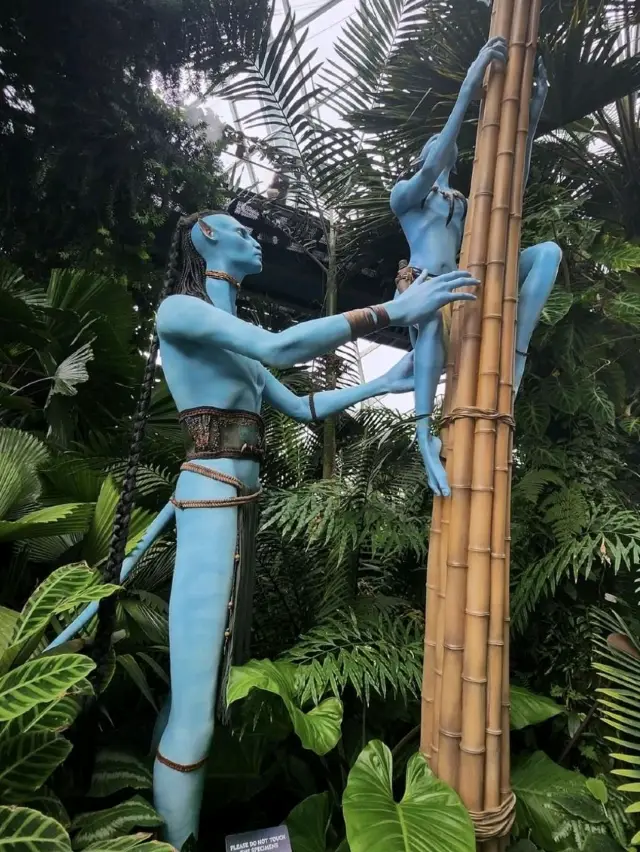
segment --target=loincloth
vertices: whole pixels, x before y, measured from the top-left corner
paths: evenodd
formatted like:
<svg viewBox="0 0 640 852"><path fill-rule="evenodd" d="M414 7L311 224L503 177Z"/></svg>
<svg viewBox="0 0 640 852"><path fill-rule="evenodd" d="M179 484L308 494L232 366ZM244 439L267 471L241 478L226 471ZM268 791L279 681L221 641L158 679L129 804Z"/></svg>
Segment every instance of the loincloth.
<svg viewBox="0 0 640 852"><path fill-rule="evenodd" d="M410 287L423 271L423 270L410 266L406 260L402 260L399 264L399 270L396 277L395 282L397 290L401 293ZM440 308L440 312L443 324L443 335L445 347L448 345L452 319L452 302ZM427 281L437 277L436 275L427 275Z"/></svg>
<svg viewBox="0 0 640 852"><path fill-rule="evenodd" d="M223 721L227 719L226 690L231 667L243 664L250 658L251 629L255 572L255 541L257 532L258 504L262 489L248 487L238 479L197 463L197 459L238 458L260 461L264 456L264 424L260 416L252 412L214 409L210 406L181 411L180 420L187 434L187 460L180 469L232 486L236 489L236 496L223 499L193 500L179 500L172 496L171 502L178 509L237 507L237 532L231 595L228 607L228 617L223 642L223 648L218 687L218 713Z"/></svg>

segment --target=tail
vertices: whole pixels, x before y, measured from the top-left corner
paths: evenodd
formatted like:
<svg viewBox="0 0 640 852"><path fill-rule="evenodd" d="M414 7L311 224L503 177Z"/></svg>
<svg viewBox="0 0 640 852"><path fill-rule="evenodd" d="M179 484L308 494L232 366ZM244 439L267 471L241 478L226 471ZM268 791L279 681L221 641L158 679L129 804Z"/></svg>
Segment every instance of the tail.
<svg viewBox="0 0 640 852"><path fill-rule="evenodd" d="M175 510L172 503L168 502L152 522L144 535L136 546L123 562L120 578L120 584L124 581L141 558L175 515ZM92 602L82 611L78 617L49 644L47 650L54 648L68 641L98 613L98 602Z"/></svg>

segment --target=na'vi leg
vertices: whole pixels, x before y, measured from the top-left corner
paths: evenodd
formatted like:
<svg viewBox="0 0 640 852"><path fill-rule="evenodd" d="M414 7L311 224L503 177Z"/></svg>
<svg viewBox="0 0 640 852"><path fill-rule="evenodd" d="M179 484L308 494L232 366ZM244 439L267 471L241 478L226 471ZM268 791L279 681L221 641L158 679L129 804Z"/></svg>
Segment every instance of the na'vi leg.
<svg viewBox="0 0 640 852"><path fill-rule="evenodd" d="M521 253L519 274L520 286L517 321L514 388L517 394L524 373L526 358L530 341L543 309L555 283L562 255L561 249L554 242L546 242L527 248Z"/></svg>
<svg viewBox="0 0 640 852"><path fill-rule="evenodd" d="M171 698L169 717L160 741L154 768L154 797L156 808L165 821L167 841L179 849L191 835L197 837L207 758L213 737L217 682L231 595L237 525L237 507L184 509L177 512L177 555L169 610ZM216 483L214 498L235 497L235 488Z"/></svg>

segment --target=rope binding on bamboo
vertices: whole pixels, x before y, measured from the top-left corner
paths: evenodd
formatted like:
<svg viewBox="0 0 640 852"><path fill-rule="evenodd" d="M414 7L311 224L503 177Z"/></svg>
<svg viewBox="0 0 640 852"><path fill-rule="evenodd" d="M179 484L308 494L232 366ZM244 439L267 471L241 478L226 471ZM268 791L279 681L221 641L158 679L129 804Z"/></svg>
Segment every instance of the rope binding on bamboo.
<svg viewBox="0 0 640 852"><path fill-rule="evenodd" d="M469 811L474 827L476 839L480 842L502 837L508 836L515 820L516 813L515 809L516 801L515 795L512 791L498 808L482 811Z"/></svg>
<svg viewBox="0 0 640 852"><path fill-rule="evenodd" d="M448 426L456 420L465 418L470 419L477 419L498 421L503 423L513 430L515 429L515 419L509 414L488 409L479 408L474 406L462 406L456 408L449 414L442 418L441 423L442 427Z"/></svg>

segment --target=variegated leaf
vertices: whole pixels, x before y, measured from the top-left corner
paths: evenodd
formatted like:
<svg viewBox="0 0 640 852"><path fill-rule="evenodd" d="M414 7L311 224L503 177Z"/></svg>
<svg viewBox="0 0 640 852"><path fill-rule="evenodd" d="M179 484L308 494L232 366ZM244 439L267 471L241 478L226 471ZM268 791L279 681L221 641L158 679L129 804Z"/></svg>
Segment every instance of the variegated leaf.
<svg viewBox="0 0 640 852"><path fill-rule="evenodd" d="M7 790L14 798L18 796L23 797L38 790L46 781L54 770L68 755L72 748L71 743L58 735L47 731L26 733L0 743L0 789L3 793Z"/></svg>
<svg viewBox="0 0 640 852"><path fill-rule="evenodd" d="M136 852L175 852L175 848L168 844L148 839L152 835L143 833L138 833L130 836L104 841L100 841L86 848L84 852L129 852L129 850L136 850Z"/></svg>
<svg viewBox="0 0 640 852"><path fill-rule="evenodd" d="M52 615L70 611L84 604L102 599L116 591L119 587L115 585L102 583L99 572L90 569L85 563L64 566L50 574L29 599L21 614L12 637L11 644L17 644L34 635L39 634L45 629Z"/></svg>
<svg viewBox="0 0 640 852"><path fill-rule="evenodd" d="M49 702L62 695L72 687L82 681L95 667L95 663L87 657L75 654L65 654L51 657L42 657L27 663L12 671L0 679L0 721L8 721L21 715L40 703Z"/></svg>
<svg viewBox="0 0 640 852"><path fill-rule="evenodd" d="M51 818L33 809L22 807L0 807L0 852L72 852L71 844L68 835L63 826Z"/></svg>
<svg viewBox="0 0 640 852"><path fill-rule="evenodd" d="M37 791L35 795L31 796L25 804L29 807L42 813L46 816L53 818L64 827L68 828L72 822L62 802L54 792L46 786Z"/></svg>
<svg viewBox="0 0 640 852"><path fill-rule="evenodd" d="M152 772L137 756L122 751L112 750L102 750L97 754L91 785L88 796L97 798L109 796L126 788L139 789L150 789L152 785Z"/></svg>
<svg viewBox="0 0 640 852"><path fill-rule="evenodd" d="M74 819L71 830L76 832L73 842L75 848L83 849L91 844L107 841L117 837L136 828L154 828L162 824L162 820L151 806L142 797L136 796L131 799L113 807L101 811L82 814Z"/></svg>
<svg viewBox="0 0 640 852"><path fill-rule="evenodd" d="M77 697L73 695L65 695L60 699L47 703L38 704L23 714L5 723L0 723L0 742L31 730L46 730L56 733L60 733L69 728L79 713L80 705Z"/></svg>

